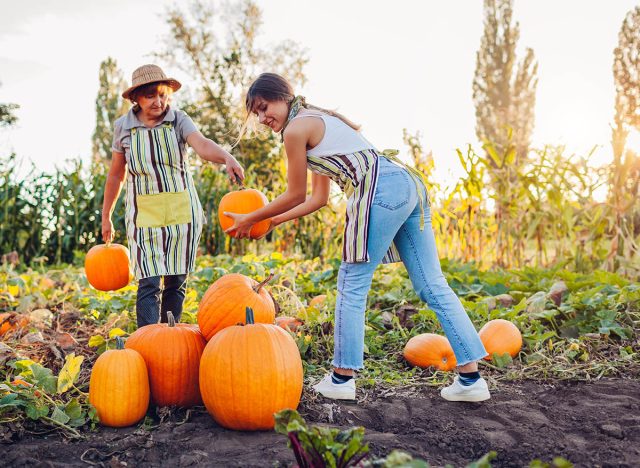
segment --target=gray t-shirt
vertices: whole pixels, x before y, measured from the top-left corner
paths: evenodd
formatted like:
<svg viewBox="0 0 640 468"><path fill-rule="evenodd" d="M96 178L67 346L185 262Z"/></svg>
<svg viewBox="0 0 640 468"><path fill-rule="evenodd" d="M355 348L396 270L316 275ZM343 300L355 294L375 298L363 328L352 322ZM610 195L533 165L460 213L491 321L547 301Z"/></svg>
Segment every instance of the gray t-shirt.
<svg viewBox="0 0 640 468"><path fill-rule="evenodd" d="M124 153L127 160L131 141L131 128L144 127L144 125L137 117L131 108L128 113L116 120L114 126L114 136L112 146L112 150L117 152ZM173 122L175 119L175 128L176 134L181 150L184 154L187 137L192 133L198 131L192 119L183 111L177 109L175 110L169 108L162 122L158 123L156 127L161 125L166 122Z"/></svg>

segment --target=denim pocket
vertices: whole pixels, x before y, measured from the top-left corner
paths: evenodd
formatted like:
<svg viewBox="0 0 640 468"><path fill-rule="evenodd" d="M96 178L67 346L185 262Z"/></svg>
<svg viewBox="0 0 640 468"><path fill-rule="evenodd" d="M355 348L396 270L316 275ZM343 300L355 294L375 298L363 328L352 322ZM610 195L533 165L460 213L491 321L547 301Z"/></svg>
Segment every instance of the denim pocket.
<svg viewBox="0 0 640 468"><path fill-rule="evenodd" d="M392 211L400 208L408 203L410 194L409 179L407 172L402 169L394 170L379 172L376 190L373 202L373 205L382 207Z"/></svg>

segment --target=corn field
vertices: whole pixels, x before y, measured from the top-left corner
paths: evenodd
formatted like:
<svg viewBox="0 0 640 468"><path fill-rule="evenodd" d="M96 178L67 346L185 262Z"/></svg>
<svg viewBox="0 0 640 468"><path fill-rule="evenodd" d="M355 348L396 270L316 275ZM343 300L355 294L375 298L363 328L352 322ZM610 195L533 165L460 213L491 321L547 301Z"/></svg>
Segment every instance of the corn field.
<svg viewBox="0 0 640 468"><path fill-rule="evenodd" d="M456 152L465 174L452 186L444 187L435 180L433 157L424 154L417 139L404 134L412 163L427 175L432 206L432 221L441 257L475 263L482 268L497 266L508 268L563 266L581 272L602 268L637 278L640 274L638 252L640 244L640 157L629 151L610 166L594 168L588 157L566 156L561 148L550 146L532 151L528 164L520 167L513 163L513 151L499 156L489 144L479 153L470 146ZM21 262L77 263L91 246L100 242L102 201L108 163L97 161L87 164L78 159L68 168L49 174L33 169L25 179L17 176L18 160L11 156L0 160L0 192L3 200L0 215L0 253L17 252ZM340 243L335 236L342 231L344 198L337 194L331 198L329 206L311 215L280 227L268 236L269 248L262 242L236 241L224 235L217 220L217 207L220 199L230 188L224 174L214 166L197 165L195 179L208 222L203 231L201 252L210 254L278 251L286 254L301 253L309 257L332 258L340 255ZM284 156L279 173L271 174L266 185L247 167L247 185L261 189L271 200L283 190L285 177ZM125 243L122 195L113 216L117 242Z"/></svg>

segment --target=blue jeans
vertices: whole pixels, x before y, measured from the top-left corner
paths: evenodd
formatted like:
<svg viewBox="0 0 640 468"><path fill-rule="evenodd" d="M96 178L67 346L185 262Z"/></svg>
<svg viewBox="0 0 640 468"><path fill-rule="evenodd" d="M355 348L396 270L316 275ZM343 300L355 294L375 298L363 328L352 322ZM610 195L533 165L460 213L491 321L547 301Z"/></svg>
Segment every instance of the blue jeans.
<svg viewBox="0 0 640 468"><path fill-rule="evenodd" d="M358 370L363 367L365 313L368 293L375 270L393 241L397 248L418 296L434 310L447 338L451 344L459 366L482 359L487 353L472 323L458 298L448 284L441 270L431 223L429 207L425 209L425 227L420 231L420 205L416 186L407 171L380 156L378 181L370 215L368 242L369 263L341 263L338 275L338 291L335 314L334 349L333 367Z"/></svg>
<svg viewBox="0 0 640 468"><path fill-rule="evenodd" d="M167 312L171 311L177 323L179 322L181 315L186 291L187 275L168 275L163 277L157 276L144 278L139 280L136 304L136 308L137 324L138 328L150 324L154 324L159 322L166 323L168 322ZM163 278L163 289L160 288L161 278Z"/></svg>

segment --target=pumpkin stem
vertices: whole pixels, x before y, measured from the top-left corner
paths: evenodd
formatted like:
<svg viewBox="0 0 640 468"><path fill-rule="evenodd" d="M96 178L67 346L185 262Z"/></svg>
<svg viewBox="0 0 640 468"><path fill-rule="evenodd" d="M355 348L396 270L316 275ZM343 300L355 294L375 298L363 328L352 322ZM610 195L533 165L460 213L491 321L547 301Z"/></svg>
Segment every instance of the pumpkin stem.
<svg viewBox="0 0 640 468"><path fill-rule="evenodd" d="M270 273L268 277L263 281L259 283L255 286L252 289L257 293L259 293L260 289L270 281L275 276L274 273Z"/></svg>
<svg viewBox="0 0 640 468"><path fill-rule="evenodd" d="M170 311L167 312L168 322L168 326L171 327L175 327L176 325L175 319L173 313Z"/></svg>
<svg viewBox="0 0 640 468"><path fill-rule="evenodd" d="M116 336L116 349L120 350L124 349L124 340L120 337L122 336Z"/></svg>
<svg viewBox="0 0 640 468"><path fill-rule="evenodd" d="M246 307L246 324L255 324L254 317L254 313L251 307Z"/></svg>

